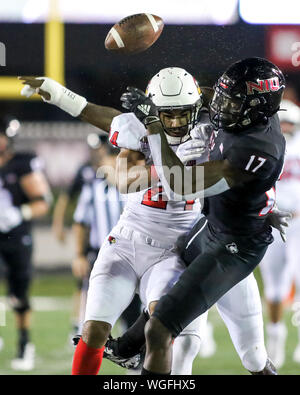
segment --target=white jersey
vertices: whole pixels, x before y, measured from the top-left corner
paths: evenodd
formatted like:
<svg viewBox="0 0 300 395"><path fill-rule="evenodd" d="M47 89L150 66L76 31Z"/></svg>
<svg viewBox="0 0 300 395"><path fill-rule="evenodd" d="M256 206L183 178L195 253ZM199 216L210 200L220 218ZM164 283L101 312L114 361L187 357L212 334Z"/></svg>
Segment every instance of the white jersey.
<svg viewBox="0 0 300 395"><path fill-rule="evenodd" d="M292 136L287 139L285 161L282 174L279 181L276 184L276 199L278 207L283 210L290 212L300 212L300 130Z"/></svg>
<svg viewBox="0 0 300 395"><path fill-rule="evenodd" d="M161 240L165 243L172 244L176 242L178 236L190 230L192 226L196 223L201 215L200 211L201 207L198 199L189 201L168 201L166 195L159 181L156 186L139 192L127 194L125 198L126 203L123 214L121 216L120 221L127 227L145 234L157 240ZM130 124L133 128L133 119L131 113L125 114L118 115L113 121L111 127L111 133L112 137L117 131L120 135L128 134L128 129L124 131L122 128L128 128L128 117L130 117ZM137 128L141 128L141 122L135 117ZM176 152L179 145L174 145L170 147ZM143 147L143 152L147 152L147 147ZM118 141L114 141L116 146ZM147 158L147 163L149 163L149 158ZM143 144L147 145L146 140Z"/></svg>

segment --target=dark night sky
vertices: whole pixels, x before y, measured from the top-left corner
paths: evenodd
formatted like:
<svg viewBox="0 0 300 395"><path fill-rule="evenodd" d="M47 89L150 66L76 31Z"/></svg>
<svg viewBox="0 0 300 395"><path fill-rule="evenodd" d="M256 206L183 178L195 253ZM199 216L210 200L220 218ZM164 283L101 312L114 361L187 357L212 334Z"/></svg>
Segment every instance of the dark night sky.
<svg viewBox="0 0 300 395"><path fill-rule="evenodd" d="M183 67L197 78L201 85L213 85L216 78L231 63L242 58L252 56L265 56L264 26L250 25L241 22L231 26L206 26L200 25L194 26L188 25L182 26L166 25L162 34L159 39L151 48L144 52L136 55L122 55L106 51L104 47L104 39L111 26L105 25L89 25L65 24L65 65L67 86L72 90L86 97L90 101L109 106L120 108L119 99L126 86L131 85L144 89L151 77L162 68L172 66ZM43 55L44 25L38 24L0 24L0 40L6 44L7 56L7 67L1 67L1 75L43 75ZM30 120L70 120L69 116L51 106L36 102L32 103L21 101L1 101L0 113L7 112L18 114L19 119Z"/></svg>

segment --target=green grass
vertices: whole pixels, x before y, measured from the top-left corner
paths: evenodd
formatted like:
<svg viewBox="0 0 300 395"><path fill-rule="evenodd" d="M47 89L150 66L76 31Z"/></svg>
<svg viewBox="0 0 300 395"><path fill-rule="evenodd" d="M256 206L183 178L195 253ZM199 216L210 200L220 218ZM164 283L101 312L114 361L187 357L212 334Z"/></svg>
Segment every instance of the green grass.
<svg viewBox="0 0 300 395"><path fill-rule="evenodd" d="M32 290L32 295L57 297L57 310L51 311L33 311L32 340L36 347L37 356L35 369L28 374L38 375L42 374L53 375L66 375L70 374L72 359L74 350L69 341L70 325L71 297L75 287L75 282L71 276L63 275L59 276L49 275L36 278ZM217 346L216 354L212 357L205 359L197 357L194 363L193 374L224 375L243 375L248 374L242 366L232 344L226 328L218 315L216 309L212 309L209 315L209 320L214 324L214 333ZM16 337L16 331L14 325L14 317L12 312L8 311L6 317L6 327L0 327L0 336L4 338L5 346L0 353L0 374L12 375L23 373L10 370L10 362L15 353ZM295 364L292 360L292 354L297 342L296 328L291 323L292 313L288 311L285 315L285 320L289 330L287 342L287 352L286 363L279 373L285 375L300 375L300 365ZM101 374L126 374L126 371L108 361L104 360L101 370ZM0 295L3 295L4 289L1 285Z"/></svg>

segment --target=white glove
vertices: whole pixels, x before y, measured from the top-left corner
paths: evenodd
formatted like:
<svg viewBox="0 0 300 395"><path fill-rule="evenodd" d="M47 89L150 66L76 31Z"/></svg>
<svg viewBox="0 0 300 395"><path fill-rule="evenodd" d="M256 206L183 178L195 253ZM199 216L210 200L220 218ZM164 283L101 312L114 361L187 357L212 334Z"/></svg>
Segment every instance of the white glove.
<svg viewBox="0 0 300 395"><path fill-rule="evenodd" d="M37 89L36 88L32 88L27 84L26 84L21 91L21 95L26 97L29 98L35 93L36 93Z"/></svg>
<svg viewBox="0 0 300 395"><path fill-rule="evenodd" d="M136 117L133 113L125 113L117 116L112 120L111 127L109 137L109 141L115 146L119 148L124 148L136 151L142 151L141 142L142 138L147 135L146 130L144 126Z"/></svg>
<svg viewBox="0 0 300 395"><path fill-rule="evenodd" d="M194 139L200 140L204 143L203 144L208 146L211 134L212 134L213 130L213 128L211 124L203 124L199 123L191 130L190 134L193 140Z"/></svg>
<svg viewBox="0 0 300 395"><path fill-rule="evenodd" d="M188 140L188 141L182 144L180 144L176 152L176 154L183 164L186 165L189 161L198 159L203 155L206 150L206 146L204 145L203 141L199 140Z"/></svg>
<svg viewBox="0 0 300 395"><path fill-rule="evenodd" d="M279 210L277 206L274 206L274 207L268 216L268 220L270 225L275 228L280 232L281 237L284 242L286 241L286 229L289 225L288 222L292 217L291 213L286 212Z"/></svg>
<svg viewBox="0 0 300 395"><path fill-rule="evenodd" d="M43 82L39 88L31 88L27 83L21 91L21 95L28 97L35 93L39 93L41 90L47 92L50 96L49 101L42 96L43 101L55 105L66 112L75 117L79 116L82 111L87 104L87 100L83 97L71 91L54 80L50 78L46 77L37 77L36 80L43 80Z"/></svg>
<svg viewBox="0 0 300 395"><path fill-rule="evenodd" d="M0 231L4 233L6 233L10 231L14 228L21 224L23 220L22 214L20 209L16 207L12 206L1 210L0 215Z"/></svg>

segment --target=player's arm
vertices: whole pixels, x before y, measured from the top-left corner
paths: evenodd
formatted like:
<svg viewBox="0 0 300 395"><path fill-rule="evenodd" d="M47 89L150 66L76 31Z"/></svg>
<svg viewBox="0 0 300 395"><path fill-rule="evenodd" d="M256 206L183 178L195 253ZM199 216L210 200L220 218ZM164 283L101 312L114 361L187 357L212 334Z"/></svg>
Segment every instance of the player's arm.
<svg viewBox="0 0 300 395"><path fill-rule="evenodd" d="M169 146L160 122L155 122L147 125L148 139L152 156L156 171L166 191L170 198L180 198L191 199L199 197L216 195L245 182L251 181L254 177L231 164L227 159L218 161L212 161L188 168L186 168Z"/></svg>
<svg viewBox="0 0 300 395"><path fill-rule="evenodd" d="M139 152L127 149L122 149L118 156L116 164L116 180L117 186L120 192L125 194L137 192L145 189L151 186L151 181L155 181L155 177L153 173L153 166L146 165L145 158L143 154Z"/></svg>
<svg viewBox="0 0 300 395"><path fill-rule="evenodd" d="M233 165L227 160L208 162L190 168L186 168L170 147L168 143L162 126L159 118L157 109L149 97L148 97L140 90L136 88L127 88L127 92L122 95L121 99L123 107L133 112L136 116L147 128L148 140L154 165L157 173L170 200L184 199L187 200L199 197L216 195L225 191L236 185L252 179L252 175L246 173Z"/></svg>
<svg viewBox="0 0 300 395"><path fill-rule="evenodd" d="M75 277L84 278L88 273L90 269L90 266L86 257L86 249L88 242L92 220L94 215L93 204L93 194L92 189L90 184L85 183L82 188L77 203L73 217L74 222L72 228L72 233L74 238L75 246L75 256L72 262L72 271Z"/></svg>
<svg viewBox="0 0 300 395"><path fill-rule="evenodd" d="M115 109L110 107L102 106L91 103L88 102L84 108L79 116L80 119L93 125L107 132L109 132L112 121L114 117L121 114L121 112Z"/></svg>
<svg viewBox="0 0 300 395"><path fill-rule="evenodd" d="M70 199L69 195L65 192L61 192L58 197L57 201L53 210L52 225L52 230L58 241L63 242L65 241L65 236L64 225L65 215Z"/></svg>
<svg viewBox="0 0 300 395"><path fill-rule="evenodd" d="M33 218L37 218L45 215L48 211L50 206L51 200L51 193L49 185L43 173L38 171L34 171L21 177L20 182L22 188L29 200L29 203L23 205L21 208L23 216L25 219L29 220Z"/></svg>
<svg viewBox="0 0 300 395"><path fill-rule="evenodd" d="M35 93L39 94L43 100L60 108L71 115L79 118L99 128L104 131L109 132L111 122L113 118L122 112L110 107L102 106L87 102L85 98L71 91L57 82L47 77L25 77L21 76L19 78L25 86L22 90L21 94L28 97Z"/></svg>
<svg viewBox="0 0 300 395"><path fill-rule="evenodd" d="M74 238L75 246L75 256L72 262L72 272L75 277L79 278L83 278L88 275L90 268L89 262L86 257L86 247L89 235L89 228L84 224L78 223L74 223L72 227L72 233Z"/></svg>

